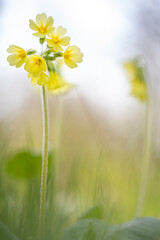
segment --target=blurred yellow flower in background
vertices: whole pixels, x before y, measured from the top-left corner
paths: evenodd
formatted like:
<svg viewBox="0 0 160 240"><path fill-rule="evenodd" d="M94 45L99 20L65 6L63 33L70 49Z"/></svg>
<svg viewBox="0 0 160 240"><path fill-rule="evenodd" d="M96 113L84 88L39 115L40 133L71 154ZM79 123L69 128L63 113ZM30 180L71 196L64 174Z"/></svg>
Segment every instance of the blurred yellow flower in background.
<svg viewBox="0 0 160 240"><path fill-rule="evenodd" d="M36 31L37 32L32 34L40 38L44 38L44 37L52 32L53 32L54 28L53 25L54 21L52 17L51 16L47 18L47 15L44 13L40 14L39 13L36 17L36 22L32 21L34 20L29 20L30 24L29 25L32 30Z"/></svg>
<svg viewBox="0 0 160 240"><path fill-rule="evenodd" d="M63 37L66 33L68 31L64 28L60 26L56 28L57 29L52 32L53 33L48 34L48 35L50 39L46 39L48 46L52 48L54 52L55 51L63 51L63 48L60 46L68 46L70 42L71 38L67 36Z"/></svg>
<svg viewBox="0 0 160 240"><path fill-rule="evenodd" d="M47 91L48 89L51 93L55 94L64 93L66 92L74 86L64 81L63 79L58 73L54 72L50 72L50 77L48 81L46 87L47 85Z"/></svg>
<svg viewBox="0 0 160 240"><path fill-rule="evenodd" d="M141 101L146 101L147 99L147 97L146 84L138 79L135 78L135 79L131 81L131 87L132 85L131 90L131 95L135 96L136 97Z"/></svg>
<svg viewBox="0 0 160 240"><path fill-rule="evenodd" d="M74 68L78 66L77 63L81 63L82 61L83 54L77 46L69 46L65 51L63 55L64 57L64 61L67 66L71 68Z"/></svg>
<svg viewBox="0 0 160 240"><path fill-rule="evenodd" d="M48 80L49 80L49 78L43 71L38 77L34 77L32 73L30 73L28 74L28 78L31 78L31 83L33 86L37 84L41 86L42 86L46 85Z"/></svg>
<svg viewBox="0 0 160 240"><path fill-rule="evenodd" d="M9 55L7 58L7 60L11 66L14 66L14 64L17 68L22 66L24 63L27 55L26 51L22 48L14 45L10 45L8 49L7 48L7 52L12 54L13 55Z"/></svg>
<svg viewBox="0 0 160 240"><path fill-rule="evenodd" d="M38 77L43 71L46 72L47 70L47 66L45 61L41 56L37 55L32 55L28 56L25 62L25 64L24 68L27 72L32 73L34 77Z"/></svg>
<svg viewBox="0 0 160 240"><path fill-rule="evenodd" d="M134 60L129 61L124 64L124 67L128 75L128 77L130 81L131 85L131 89L130 93L141 101L146 101L148 97L147 88L146 82L144 74L144 71L138 60L134 59Z"/></svg>

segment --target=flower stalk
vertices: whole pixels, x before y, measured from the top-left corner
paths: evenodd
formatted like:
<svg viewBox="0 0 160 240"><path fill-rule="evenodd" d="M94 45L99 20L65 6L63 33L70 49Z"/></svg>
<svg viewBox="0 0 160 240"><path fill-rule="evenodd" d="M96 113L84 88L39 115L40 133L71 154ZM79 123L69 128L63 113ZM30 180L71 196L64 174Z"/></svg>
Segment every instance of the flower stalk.
<svg viewBox="0 0 160 240"><path fill-rule="evenodd" d="M145 118L145 131L144 144L143 155L142 164L141 175L141 179L138 198L137 205L136 213L136 217L140 217L142 213L147 187L149 175L149 169L150 165L152 141L153 127L153 116L152 112L151 91L151 86L148 85L150 81L146 82L147 77L149 77L149 73L146 66L146 62L144 58L140 58L138 57L134 59L129 61L127 61L124 65L124 66L128 75L131 85L131 95L135 97L141 101L141 102L145 102L146 109Z"/></svg>
<svg viewBox="0 0 160 240"><path fill-rule="evenodd" d="M139 192L138 203L137 201L136 217L140 217L141 216L144 204L146 193L148 181L150 164L151 155L152 147L151 149L152 141L153 125L151 107L151 102L149 98L148 101L146 103L146 115L145 120L146 118L145 127L145 133L144 148L143 159L142 163L141 180Z"/></svg>
<svg viewBox="0 0 160 240"><path fill-rule="evenodd" d="M43 140L42 159L42 167L41 180L41 184L40 203L40 223L39 228L40 240L42 240L44 239L45 231L45 214L46 200L47 186L47 182L48 164L48 154L49 138L49 134L48 117L48 113L47 102L46 91L45 86L42 86L42 99L43 117Z"/></svg>

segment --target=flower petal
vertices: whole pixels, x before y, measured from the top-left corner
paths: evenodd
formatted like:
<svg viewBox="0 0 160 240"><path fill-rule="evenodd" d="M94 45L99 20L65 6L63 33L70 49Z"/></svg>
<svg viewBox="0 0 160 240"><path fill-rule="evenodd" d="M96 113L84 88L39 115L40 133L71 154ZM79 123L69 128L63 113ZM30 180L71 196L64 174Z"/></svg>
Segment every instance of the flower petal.
<svg viewBox="0 0 160 240"><path fill-rule="evenodd" d="M64 57L65 64L69 67L72 68L76 68L78 65L74 62L69 59L65 59Z"/></svg>
<svg viewBox="0 0 160 240"><path fill-rule="evenodd" d="M47 24L49 27L53 27L52 26L54 22L53 18L51 16L50 17L49 16L47 20Z"/></svg>
<svg viewBox="0 0 160 240"><path fill-rule="evenodd" d="M37 25L36 24L33 20L29 20L30 24L29 25L31 29L37 31L38 29Z"/></svg>
<svg viewBox="0 0 160 240"><path fill-rule="evenodd" d="M36 19L38 27L42 26L40 25L46 26L47 22L47 15L44 13L40 14L39 13L36 17Z"/></svg>
<svg viewBox="0 0 160 240"><path fill-rule="evenodd" d="M25 50L23 49L22 48L15 45L10 45L8 49L7 50L8 53L16 53L20 50Z"/></svg>
<svg viewBox="0 0 160 240"><path fill-rule="evenodd" d="M55 32L55 36L59 37L60 38L61 38L66 34L67 30L68 29L61 27L63 26L60 26L56 28Z"/></svg>
<svg viewBox="0 0 160 240"><path fill-rule="evenodd" d="M37 80L38 78L32 76L31 81L31 83L34 87L37 83Z"/></svg>
<svg viewBox="0 0 160 240"><path fill-rule="evenodd" d="M19 59L19 61L16 65L16 69L17 68L21 67L24 63L26 61L23 59Z"/></svg>
<svg viewBox="0 0 160 240"><path fill-rule="evenodd" d="M79 47L78 49L78 47L74 45L70 47L69 46L68 50L71 51L71 55L70 59L75 62L79 63L82 62L83 53L81 51Z"/></svg>
<svg viewBox="0 0 160 240"><path fill-rule="evenodd" d="M51 41L53 40L47 39L46 40L46 41L49 47L53 47L54 45L55 44Z"/></svg>
<svg viewBox="0 0 160 240"><path fill-rule="evenodd" d="M71 38L67 36L65 38L64 36L61 40L60 44L63 46L68 46L70 42Z"/></svg>
<svg viewBox="0 0 160 240"><path fill-rule="evenodd" d="M19 59L16 54L12 55L9 55L7 58L7 60L11 66L13 66L17 64L19 60Z"/></svg>
<svg viewBox="0 0 160 240"><path fill-rule="evenodd" d="M46 34L44 33L45 34L37 32L35 33L33 33L33 35L39 37L40 38L44 38Z"/></svg>
<svg viewBox="0 0 160 240"><path fill-rule="evenodd" d="M50 36L53 32L55 29L54 27L50 27L47 32L47 34L50 38Z"/></svg>

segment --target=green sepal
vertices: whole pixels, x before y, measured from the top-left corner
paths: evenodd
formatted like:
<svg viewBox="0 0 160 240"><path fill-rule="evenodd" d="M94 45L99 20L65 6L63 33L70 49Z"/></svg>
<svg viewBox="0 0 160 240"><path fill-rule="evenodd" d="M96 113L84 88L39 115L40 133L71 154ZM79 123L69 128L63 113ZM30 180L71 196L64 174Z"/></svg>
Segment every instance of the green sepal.
<svg viewBox="0 0 160 240"><path fill-rule="evenodd" d="M62 57L63 55L63 53L61 52L58 52L54 53L54 56L57 57Z"/></svg>
<svg viewBox="0 0 160 240"><path fill-rule="evenodd" d="M39 40L41 45L42 44L43 44L45 40L45 36L44 38L40 38Z"/></svg>
<svg viewBox="0 0 160 240"><path fill-rule="evenodd" d="M51 49L47 49L43 54L44 55L48 55L53 51Z"/></svg>
<svg viewBox="0 0 160 240"><path fill-rule="evenodd" d="M56 60L56 57L52 56L43 56L44 59L48 61L51 61Z"/></svg>
<svg viewBox="0 0 160 240"><path fill-rule="evenodd" d="M55 67L53 63L54 62L49 61L45 62L47 63L47 67L49 72L55 72Z"/></svg>
<svg viewBox="0 0 160 240"><path fill-rule="evenodd" d="M31 55L36 53L36 50L32 49L28 49L30 50L27 50L27 55Z"/></svg>

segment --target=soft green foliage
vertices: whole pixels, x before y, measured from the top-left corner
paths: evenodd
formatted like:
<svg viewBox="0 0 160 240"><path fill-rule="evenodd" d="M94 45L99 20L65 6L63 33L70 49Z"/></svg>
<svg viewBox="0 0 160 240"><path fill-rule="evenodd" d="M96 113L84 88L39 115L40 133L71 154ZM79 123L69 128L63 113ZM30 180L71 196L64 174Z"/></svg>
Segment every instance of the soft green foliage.
<svg viewBox="0 0 160 240"><path fill-rule="evenodd" d="M103 238L105 231L107 227L107 223L103 222L99 220L95 220L91 221L91 219L87 219L89 220L81 220L77 222L77 223L65 230L64 234L63 235L62 240L86 240L86 236L88 233L88 236L93 237L93 240L98 240ZM92 240L91 238L88 238L88 240Z"/></svg>
<svg viewBox="0 0 160 240"><path fill-rule="evenodd" d="M107 233L104 239L105 240L109 240L107 239L114 240L121 240L119 239L126 240L159 240L160 238L160 219L154 218L141 218L119 225L120 226L117 225L115 230L112 231Z"/></svg>
<svg viewBox="0 0 160 240"><path fill-rule="evenodd" d="M88 219L92 218L103 219L103 214L104 216L103 211L103 207L101 206L95 206L95 207L87 209L87 211L83 214L82 215L79 219Z"/></svg>
<svg viewBox="0 0 160 240"><path fill-rule="evenodd" d="M136 143L132 140L130 140L133 150L129 146L119 138L117 142L113 142L114 149L105 144L102 146L98 146L94 142L92 147L87 139L87 134L92 136L90 132L85 134L85 138L80 134L81 128L74 125L70 114L66 114L69 118L69 125L63 127L63 138L60 149L55 151L56 157L56 161L49 162L49 171L47 185L46 226L46 240L134 240L153 240L160 239L159 234L159 219L139 219L128 222L135 217L135 212L137 201L141 174L140 170L142 154L141 145L142 139L135 137ZM14 136L11 137L9 132L9 138L13 141L3 141L6 147L1 148L0 163L0 221L4 223L20 240L38 240L38 235L40 184L41 158L41 154L31 150L35 148L40 150L41 140L40 125L33 126L31 130L31 137L35 141L30 141L27 149L26 142L21 142L21 138L14 142ZM150 173L149 183L142 216L150 216L159 217L160 207L159 201L160 197L159 185L160 179L159 168L160 170L160 164L158 156L153 155ZM55 138L53 137L49 148L54 150ZM54 129L51 122L50 131L56 133ZM18 146L12 146L13 142L18 143L19 142ZM57 116L57 111L51 115ZM26 149L25 151L18 151L18 149ZM17 152L15 154L8 156L12 152ZM55 167L57 170L57 176L55 176ZM27 163L22 165L23 159ZM55 187L55 177L57 182Z"/></svg>
<svg viewBox="0 0 160 240"><path fill-rule="evenodd" d="M7 226L5 226L1 221L0 224L0 239L3 240L18 240L18 238L9 230Z"/></svg>
<svg viewBox="0 0 160 240"><path fill-rule="evenodd" d="M6 167L7 173L17 178L30 179L37 176L38 175L40 175L41 171L42 158L41 154L27 151L21 151L12 156L7 159ZM53 154L50 153L49 156L49 166L52 158L52 156Z"/></svg>
<svg viewBox="0 0 160 240"><path fill-rule="evenodd" d="M81 239L82 240L96 240L96 234L93 227L93 223L91 222L90 222L86 231L83 235Z"/></svg>
<svg viewBox="0 0 160 240"><path fill-rule="evenodd" d="M98 174L96 160L96 156L92 155L88 156L85 153L77 156L77 163L73 157L73 161L68 157L66 162L66 153L61 161L57 191L57 195L53 200L50 196L53 192L53 188L54 166L50 165L48 181L47 207L46 240L61 240L63 229L70 225L78 219L80 220L75 224L81 225L77 234L77 229L73 226L72 233L75 238L79 232L77 239L81 239L89 227L89 223L92 222L94 231L99 240L103 233L104 238L108 233L108 237L102 240L108 240L109 236L113 239L120 240L118 236L125 236L128 232L128 224L116 225L111 224L126 222L134 217L135 204L136 198L136 190L138 186L139 178L135 166L132 161L132 157L125 159L120 158L118 163L114 158L108 157L108 163L105 155L99 164L100 168L100 174ZM11 178L8 173L2 170L11 159L11 157L1 161L2 166L1 168L0 181L1 185L0 192L0 220L4 223L17 235L20 240L28 240L31 238L36 239L37 233L37 228L39 205L39 190L40 173L32 178L22 178L15 176ZM157 161L157 164L152 165L151 172L150 185L148 191L148 195L145 207L145 215L149 215L158 216L159 198L158 184L153 188L155 181L159 182L159 165ZM137 222L133 221L132 228L129 233L130 235L142 226L140 230L149 236L153 233L146 230L154 230L154 234L157 233L155 219L144 226L141 222ZM110 196L114 193L117 197L118 201L111 211L111 205L104 193L110 191L110 189L114 189ZM69 237L67 240L74 240L70 236L64 235ZM97 192L95 193L96 183L97 183ZM78 204L80 201L82 204L82 208ZM90 168L91 164L90 157L92 160L92 168ZM124 174L124 165L127 170ZM97 180L97 175L100 176L100 180ZM110 210L112 215L109 218ZM104 220L100 222L98 219ZM148 228L151 225L152 229ZM75 211L77 207L78 212ZM154 221L154 228L152 225ZM65 240L63 234L63 240ZM68 234L70 234L67 229ZM114 234L112 233L114 229ZM41 166L41 158L40 163Z"/></svg>
<svg viewBox="0 0 160 240"><path fill-rule="evenodd" d="M95 240L93 239L100 240L159 240L160 238L160 219L154 218L140 218L123 224L117 225L107 225L107 223L97 220L93 220L91 223L91 220L83 220L79 221L74 225L69 228L65 231L62 239L65 240Z"/></svg>

